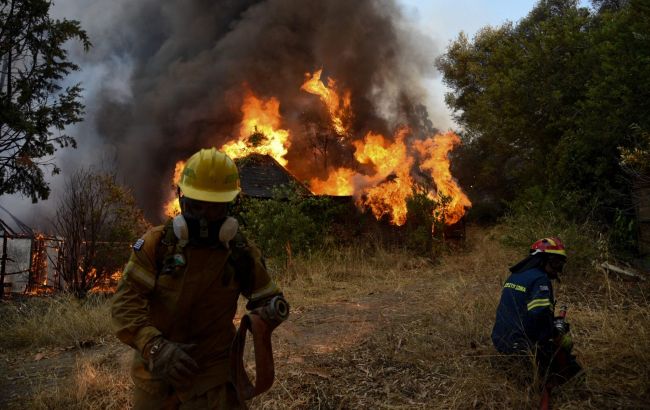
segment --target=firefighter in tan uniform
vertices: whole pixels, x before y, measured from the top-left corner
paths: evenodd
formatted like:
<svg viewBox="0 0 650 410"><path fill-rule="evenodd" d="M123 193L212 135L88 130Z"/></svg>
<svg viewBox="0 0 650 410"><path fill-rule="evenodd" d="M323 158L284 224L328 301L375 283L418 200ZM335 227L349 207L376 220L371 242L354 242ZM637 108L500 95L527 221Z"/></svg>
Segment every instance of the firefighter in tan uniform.
<svg viewBox="0 0 650 410"><path fill-rule="evenodd" d="M133 250L114 298L111 311L113 327L119 339L135 349L131 375L135 384L134 409L200 408L221 409L246 408L232 383L229 356L236 330L233 322L240 293L248 299L247 310L263 309L271 300L282 298L281 292L267 272L260 251L238 232L237 220L227 216L228 205L240 192L238 171L233 161L223 153L213 148L201 150L188 159L179 182L179 195L182 213L164 225L153 228L133 245Z"/></svg>

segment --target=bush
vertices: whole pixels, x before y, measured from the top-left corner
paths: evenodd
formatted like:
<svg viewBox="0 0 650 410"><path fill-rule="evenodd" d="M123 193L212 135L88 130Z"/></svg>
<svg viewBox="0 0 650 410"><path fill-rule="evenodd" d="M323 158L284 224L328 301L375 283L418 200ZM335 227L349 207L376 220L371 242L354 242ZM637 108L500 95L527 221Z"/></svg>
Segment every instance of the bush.
<svg viewBox="0 0 650 410"><path fill-rule="evenodd" d="M609 259L609 253L608 237L601 232L597 224L588 217L589 211L579 217L572 217L565 213L566 204L560 205L546 198L537 191L524 194L528 200L512 203L509 212L501 219L503 232L499 238L504 244L521 248L523 253L533 243L537 240L544 237L557 236L563 241L567 249L568 258L565 272L578 272L585 273L591 270L594 264ZM569 197L565 201L570 202Z"/></svg>
<svg viewBox="0 0 650 410"><path fill-rule="evenodd" d="M430 193L425 187L416 185L413 189L413 194L407 200L407 204L408 218L406 227L407 233L405 244L410 249L424 255L433 256L439 253L444 242L445 224L445 210L452 198L441 194L437 195L437 200L432 199Z"/></svg>
<svg viewBox="0 0 650 410"><path fill-rule="evenodd" d="M274 190L274 196L270 199L243 198L235 208L234 213L240 221L244 233L261 247L266 255L278 257L285 257L290 254L298 254L308 252L322 245L335 217L340 211L340 207L333 204L329 198L304 195L296 185L289 185Z"/></svg>

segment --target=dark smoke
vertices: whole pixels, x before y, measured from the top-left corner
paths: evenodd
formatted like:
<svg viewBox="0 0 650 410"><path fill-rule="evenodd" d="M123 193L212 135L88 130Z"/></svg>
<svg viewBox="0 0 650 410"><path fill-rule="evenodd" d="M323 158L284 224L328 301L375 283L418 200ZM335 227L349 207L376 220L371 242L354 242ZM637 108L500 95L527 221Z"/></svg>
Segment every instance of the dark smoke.
<svg viewBox="0 0 650 410"><path fill-rule="evenodd" d="M326 118L318 97L299 90L306 73L324 67L323 76L335 77L340 87L351 89L354 118L352 129L354 138L361 138L370 129L390 136L399 124L411 125L416 136L428 134L433 128L423 104L426 96L422 84L423 77L433 77L433 62L436 52L430 39L414 34L403 19L399 8L393 0L330 0L326 1L276 0L259 1L221 0L148 1L124 2L111 19L110 29L94 40L97 58L118 57L133 64L127 93L116 94L114 87L100 86L94 119L100 138L116 150L119 170L133 186L138 200L150 218L157 219L163 202L168 197L171 175L175 162L186 158L200 147L219 146L238 134L244 83L259 97L278 97L286 127L292 132L293 144L288 158L291 169L301 178L324 174L320 162L313 160L309 128L303 123L306 117ZM345 155L341 154L338 162L345 161ZM328 165L336 165L336 157Z"/></svg>

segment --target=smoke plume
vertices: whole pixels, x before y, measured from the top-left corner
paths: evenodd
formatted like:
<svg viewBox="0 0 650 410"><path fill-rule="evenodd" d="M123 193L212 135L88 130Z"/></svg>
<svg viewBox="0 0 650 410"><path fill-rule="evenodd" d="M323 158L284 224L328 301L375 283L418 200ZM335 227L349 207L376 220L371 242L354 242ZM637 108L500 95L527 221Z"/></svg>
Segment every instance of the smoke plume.
<svg viewBox="0 0 650 410"><path fill-rule="evenodd" d="M362 138L368 129L390 136L400 124L410 126L415 137L428 135L434 130L424 106L426 97L423 80L434 76L433 58L437 54L432 40L410 29L395 0L338 0L316 1L284 0L175 0L119 1L84 7L81 15L75 16L72 0L59 5L59 12L71 11L67 18L77 18L88 31L95 46L89 55L73 55L86 60L81 64L86 72L94 70L99 80L86 84L88 113L85 128L95 127L84 134L87 150L109 152L117 158L117 169L133 187L137 200L150 218L157 219L163 202L168 198L174 163L203 147L220 146L237 135L242 115L240 108L246 88L261 98L277 97L285 127L291 131L292 143L288 157L291 170L300 178L324 175L313 155L313 124L326 121L326 114L318 98L299 89L307 74L323 67L323 77L335 78L340 89L350 89L352 113L351 139ZM346 162L346 151L342 148L330 165Z"/></svg>

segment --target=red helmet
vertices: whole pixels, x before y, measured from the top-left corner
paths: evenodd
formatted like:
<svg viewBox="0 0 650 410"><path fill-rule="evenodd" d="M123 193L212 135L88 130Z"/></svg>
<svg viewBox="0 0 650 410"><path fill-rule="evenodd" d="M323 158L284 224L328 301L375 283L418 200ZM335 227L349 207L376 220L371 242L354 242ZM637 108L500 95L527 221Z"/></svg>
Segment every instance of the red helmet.
<svg viewBox="0 0 650 410"><path fill-rule="evenodd" d="M550 237L548 238L544 238L537 241L531 245L530 252L531 255L542 253L557 254L565 257L567 256L564 245L560 239L556 237Z"/></svg>

